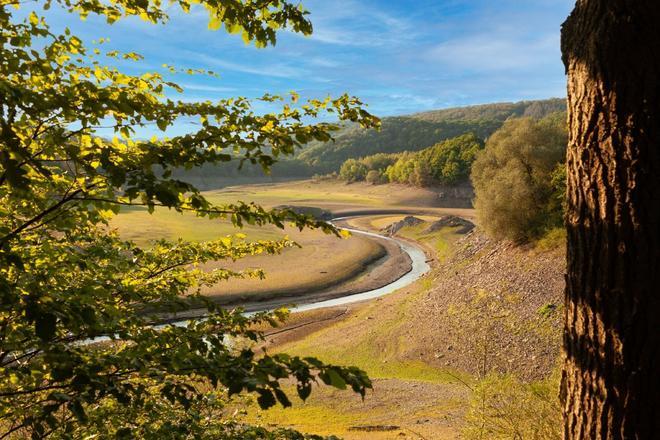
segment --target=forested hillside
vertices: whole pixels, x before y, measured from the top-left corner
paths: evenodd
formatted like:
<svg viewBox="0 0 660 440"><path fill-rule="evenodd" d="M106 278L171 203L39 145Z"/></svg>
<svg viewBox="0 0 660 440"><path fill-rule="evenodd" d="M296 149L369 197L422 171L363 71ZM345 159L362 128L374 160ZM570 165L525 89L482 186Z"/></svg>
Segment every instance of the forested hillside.
<svg viewBox="0 0 660 440"><path fill-rule="evenodd" d="M405 151L419 151L446 140L470 133L481 139L487 138L503 125L504 121L511 117L527 116L539 119L558 111L565 111L565 100L556 98L538 101L523 101L515 103L498 103L438 110L409 115L383 118L381 131L365 130L352 125L334 133L335 141L322 143L316 142L311 143L293 158L287 158L272 165L271 177L275 179L310 177L315 174L325 174L339 171L343 163L348 159L356 159L380 153L399 153ZM239 171L234 161L227 163L206 165L188 170L176 170L173 175L180 178L192 178L206 182L203 186L213 187L215 183L239 177L247 181L264 179L262 167L246 162Z"/></svg>
<svg viewBox="0 0 660 440"><path fill-rule="evenodd" d="M357 159L349 159L343 163L340 169L339 177L347 182L364 181L374 184L390 182L408 184L422 187L436 185L455 185L460 182L468 179L471 166L475 159L478 152L483 149L484 145L483 141L472 133L468 133L441 142L435 145L419 151L387 154L381 153Z"/></svg>
<svg viewBox="0 0 660 440"><path fill-rule="evenodd" d="M309 165L318 173L326 173L338 170L344 161L350 158L357 158L380 153L393 153L405 151L418 151L442 141L467 133L472 133L482 139L487 138L510 117L529 116L537 119L558 111L565 111L566 104L564 99L555 98L541 101L523 101L515 103L499 103L431 111L409 115L383 118L381 131L365 130L352 126L334 135L336 141L324 143L313 143L296 156Z"/></svg>

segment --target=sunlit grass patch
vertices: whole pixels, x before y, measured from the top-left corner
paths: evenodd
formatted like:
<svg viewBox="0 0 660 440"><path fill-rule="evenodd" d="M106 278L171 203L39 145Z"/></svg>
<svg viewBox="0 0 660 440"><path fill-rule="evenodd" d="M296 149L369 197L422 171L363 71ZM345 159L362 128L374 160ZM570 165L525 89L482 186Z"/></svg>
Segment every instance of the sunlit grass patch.
<svg viewBox="0 0 660 440"><path fill-rule="evenodd" d="M293 227L282 229L267 225L262 227L247 225L240 229L232 225L230 221L221 219L210 219L165 209L157 209L151 215L144 207L125 209L112 219L110 227L118 230L122 238L134 241L143 247L158 239L201 241L214 240L239 232L245 234L248 241L265 240L277 240L288 237L302 246L284 249L281 255L257 255L244 258L236 262L224 260L203 265L204 269L221 268L237 271L248 269L264 269L266 279L250 278L236 278L202 289L202 293L209 296L253 299L271 298L285 294L292 295L330 287L360 274L366 266L384 256L385 250L382 245L370 239L356 235L343 239L315 230L299 230Z"/></svg>
<svg viewBox="0 0 660 440"><path fill-rule="evenodd" d="M563 248L566 244L567 236L566 229L562 227L560 228L553 228L548 231L539 239L535 243L535 247L540 250L550 250L559 249Z"/></svg>
<svg viewBox="0 0 660 440"><path fill-rule="evenodd" d="M272 226L260 227L247 225L239 230L229 220L219 219L209 219L205 217L198 217L190 213L181 213L163 208L158 208L150 215L146 208L138 208L124 209L111 220L110 227L118 229L122 238L134 241L141 245L146 245L151 241L164 238L174 240L181 238L190 241L209 241L240 232L248 235L250 240L273 240L283 238L285 233Z"/></svg>
<svg viewBox="0 0 660 440"><path fill-rule="evenodd" d="M209 267L218 265L234 269L259 268L264 270L266 279L235 279L228 283L221 283L213 287L204 289L203 293L209 296L240 295L249 298L258 297L262 299L269 298L285 294L290 295L320 290L354 278L364 272L365 267L387 254L385 249L378 243L360 236L352 236L347 239L342 239L312 231L305 231L291 236L303 246L286 249L281 255L262 255L246 258L235 263L231 262L210 263Z"/></svg>
<svg viewBox="0 0 660 440"><path fill-rule="evenodd" d="M452 244L461 236L456 231L461 227L447 227L431 232L426 232L431 223L426 223L402 228L398 233L398 235L426 244L434 250L438 261L443 262L450 256L453 251Z"/></svg>
<svg viewBox="0 0 660 440"><path fill-rule="evenodd" d="M557 440L561 439L561 408L559 400L559 373L557 369L552 376L544 380L526 384L511 375L490 374L476 384L473 388L463 434L466 439L530 439Z"/></svg>
<svg viewBox="0 0 660 440"><path fill-rule="evenodd" d="M293 203L303 203L313 205L332 203L343 203L351 205L379 205L383 202L380 197L367 195L358 190L345 185L340 186L336 184L319 184L306 181L302 182L292 182L285 185L257 185L217 190L204 193L212 203L231 203L238 200L246 202L254 202L268 206Z"/></svg>
<svg viewBox="0 0 660 440"><path fill-rule="evenodd" d="M362 418L360 414L348 410L349 405L346 405L345 401L359 399L359 396L351 395L349 391L337 392L332 393L335 401L330 404L320 401L317 395L320 391L319 387L315 388L307 402L303 402L299 399L294 397L297 393L293 387L285 387L285 391L292 399L293 407L287 408L278 405L267 410L256 409L250 412L249 422L263 424L289 427L320 435L342 435L346 433L348 427L360 424Z"/></svg>

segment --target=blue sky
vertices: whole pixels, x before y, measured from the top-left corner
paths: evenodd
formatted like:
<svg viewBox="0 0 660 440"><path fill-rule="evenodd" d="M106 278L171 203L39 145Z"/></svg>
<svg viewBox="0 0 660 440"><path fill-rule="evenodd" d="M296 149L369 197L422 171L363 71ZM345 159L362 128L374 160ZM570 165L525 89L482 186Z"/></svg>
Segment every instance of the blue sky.
<svg viewBox="0 0 660 440"><path fill-rule="evenodd" d="M282 32L275 47L262 49L244 45L239 36L231 36L221 31L207 31L207 15L201 9L188 15L174 9L170 22L163 26L152 25L136 19L124 20L111 26L94 17L82 22L73 16L51 10L49 22L57 27L68 26L87 42L103 36L111 38L108 47L141 53L146 58L137 69L158 70L163 63L184 67L209 69L220 73L220 78L201 76L179 76L175 79L186 89L182 99L197 100L236 96L256 97L266 92L281 93L296 89L305 97L320 97L348 92L360 97L369 104L370 111L383 116L472 104L565 96L565 79L559 51L559 28L575 2L567 0L303 0L304 4L310 12L315 31L311 38Z"/></svg>

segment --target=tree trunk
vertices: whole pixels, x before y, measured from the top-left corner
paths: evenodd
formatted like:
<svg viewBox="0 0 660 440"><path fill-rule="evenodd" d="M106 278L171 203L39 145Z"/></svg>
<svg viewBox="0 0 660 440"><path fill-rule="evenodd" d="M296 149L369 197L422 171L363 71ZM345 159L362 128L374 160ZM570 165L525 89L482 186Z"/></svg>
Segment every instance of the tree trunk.
<svg viewBox="0 0 660 440"><path fill-rule="evenodd" d="M565 295L564 361L561 390L565 439L660 439L660 175L660 0L578 0L575 9L562 27L562 53L568 76L569 145L567 158L568 212L567 284Z"/></svg>

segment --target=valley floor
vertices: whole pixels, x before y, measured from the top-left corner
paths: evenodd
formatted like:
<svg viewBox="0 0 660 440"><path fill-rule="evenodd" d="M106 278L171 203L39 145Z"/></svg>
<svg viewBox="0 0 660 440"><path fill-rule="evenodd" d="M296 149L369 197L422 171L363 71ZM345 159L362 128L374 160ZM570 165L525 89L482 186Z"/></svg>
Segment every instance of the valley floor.
<svg viewBox="0 0 660 440"><path fill-rule="evenodd" d="M286 237L301 245L285 249L281 255L255 255L236 261L223 261L206 264L203 269L223 268L239 272L251 269L263 269L266 279L238 278L203 289L203 293L222 304L254 304L253 308L260 309L274 300L281 306L283 298L294 302L302 294L313 294L320 298L328 298L366 291L391 283L410 270L410 262L398 246L383 240L376 240L358 235L343 240L316 230L279 229L273 226L262 227L246 225L239 231L227 220L202 218L165 209L157 209L153 215L143 208L123 209L111 222L110 227L117 230L121 237L145 246L159 239L203 241L218 239L237 232L243 232L249 240L278 240ZM215 204L234 203L238 201L254 202L266 207L290 205L319 207L332 212L336 216L378 213L384 211L425 212L433 216L455 214L472 217L472 209L437 208L438 190L415 188L400 185L369 185L364 183L346 184L338 180L322 181L305 180L281 183L245 185L204 192L207 198Z"/></svg>
<svg viewBox="0 0 660 440"><path fill-rule="evenodd" d="M254 201L267 207L290 205L319 207L339 215L368 215L343 221L345 225L365 230L378 231L412 213L426 222L402 228L396 236L421 244L426 250L433 271L420 280L392 294L367 302L294 314L283 328L267 329L268 338L262 350L317 357L329 363L359 366L374 380L374 390L363 400L350 392L317 387L307 402L294 400L294 408L249 411L252 422L290 426L304 432L337 435L349 439L451 439L558 438L555 429L559 426L555 372L558 361L565 262L562 248L543 249L532 244L525 247L490 240L477 228L462 234L459 227L444 227L429 233L428 225L442 216L454 215L474 221L474 210L458 207L445 208L438 189L424 189L395 185L346 184L336 181L302 181L273 184L231 187L205 193L215 203ZM338 280L358 292L371 282L397 277L397 266L382 266L370 276L356 275L392 249L360 236L341 241L312 230L301 234L290 231L249 227L244 230L250 239L275 239L288 233L304 247L287 251L286 258L257 256L234 267L266 267L268 277L263 281L238 281L205 293L242 303L300 291L331 289ZM138 210L120 214L113 223L123 237L145 242L158 238L213 239L236 231L231 224L164 212L152 217ZM530 434L521 435L520 426L531 429Z"/></svg>
<svg viewBox="0 0 660 440"><path fill-rule="evenodd" d="M532 246L521 247L489 240L477 229L463 236L447 229L426 235L423 226L403 228L400 235L424 243L436 259L432 273L417 283L388 296L359 304L293 315L286 327L270 331L265 350L304 356L315 356L327 362L361 367L374 379L374 389L364 401L348 392L319 387L307 402L296 401L291 409L278 408L257 413L259 423L292 426L301 431L319 434L336 434L348 439L386 439L393 438L444 439L457 438L493 414L474 415L474 399L483 387L484 379L496 372L502 381L511 381L511 388L523 394L534 386L550 394L547 402L532 402L530 408L540 404L542 410L516 414L512 421L500 420L502 432L507 432L506 424L516 424L515 417L535 417L539 420L524 420L525 425L547 425L558 409L553 401L553 374L558 362L564 260L562 250L540 250ZM391 215L358 220L359 226L380 229L383 223L397 219ZM484 436L477 435L467 438L508 438L493 432ZM508 403L494 400L492 411Z"/></svg>

